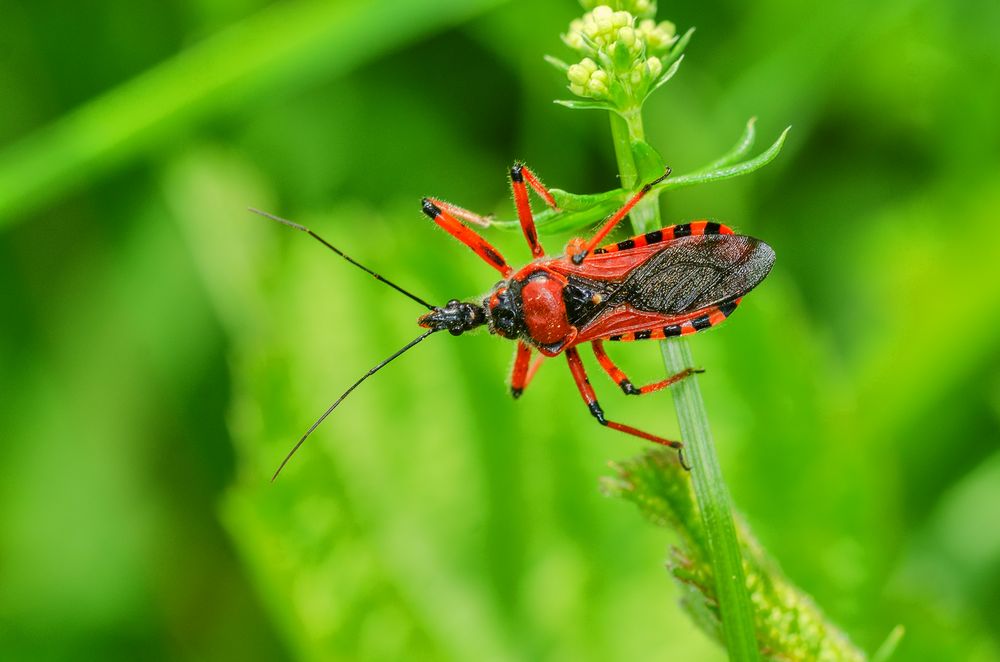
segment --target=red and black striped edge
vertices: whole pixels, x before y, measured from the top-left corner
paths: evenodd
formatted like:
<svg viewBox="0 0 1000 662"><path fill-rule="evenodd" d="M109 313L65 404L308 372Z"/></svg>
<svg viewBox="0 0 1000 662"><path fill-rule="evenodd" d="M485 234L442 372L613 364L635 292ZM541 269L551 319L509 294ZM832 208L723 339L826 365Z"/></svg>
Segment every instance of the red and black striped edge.
<svg viewBox="0 0 1000 662"><path fill-rule="evenodd" d="M712 221L703 220L672 226L620 241L615 244L609 244L595 249L593 254L602 254L638 248L689 236L708 235L730 235L734 234L733 230L724 225Z"/></svg>

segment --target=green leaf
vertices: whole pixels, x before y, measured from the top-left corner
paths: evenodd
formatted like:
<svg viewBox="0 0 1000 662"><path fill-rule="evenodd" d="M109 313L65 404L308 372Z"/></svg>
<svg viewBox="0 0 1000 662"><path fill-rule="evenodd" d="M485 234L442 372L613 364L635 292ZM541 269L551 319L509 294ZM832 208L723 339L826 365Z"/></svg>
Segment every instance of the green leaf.
<svg viewBox="0 0 1000 662"><path fill-rule="evenodd" d="M574 194L556 188L552 191L560 210L545 209L535 215L536 226L540 232L551 233L579 230L591 226L612 213L627 200L632 191L620 188L597 194ZM652 189L656 193L678 188L728 179L751 173L770 163L779 153L791 127L786 128L774 143L764 152L754 158L734 165L729 164L744 155L752 146L755 138L754 119L750 119L743 135L730 152L708 165L691 173L668 178ZM643 141L632 141L633 152L636 157L641 181L650 181L662 174L664 166L663 158L653 148ZM492 222L492 226L507 230L517 230L521 227L517 220L500 220Z"/></svg>
<svg viewBox="0 0 1000 662"><path fill-rule="evenodd" d="M538 230L547 234L576 230L590 226L602 220L622 204L629 193L621 188L606 193L590 195L575 195L560 191L553 191L554 196L561 209L557 210L547 208L535 214L535 223ZM505 230L520 230L520 225L518 220L495 220L490 225Z"/></svg>
<svg viewBox="0 0 1000 662"><path fill-rule="evenodd" d="M669 178L652 189L659 192L703 183L726 180L753 172L768 164L779 154L788 133L791 127L787 127L776 141L764 152L753 159L733 165L706 170L701 170L688 174Z"/></svg>
<svg viewBox="0 0 1000 662"><path fill-rule="evenodd" d="M690 27L685 33L677 42L673 47L668 55L661 58L665 67L679 59L683 54L690 41L692 36L695 31L695 27Z"/></svg>
<svg viewBox="0 0 1000 662"><path fill-rule="evenodd" d="M650 182L663 175L665 169L663 157L651 146L643 140L632 140L631 147L635 160L639 178L639 183Z"/></svg>
<svg viewBox="0 0 1000 662"><path fill-rule="evenodd" d="M567 99L565 100L555 100L554 103L573 109L596 109L617 112L615 108L610 104L603 101Z"/></svg>
<svg viewBox="0 0 1000 662"><path fill-rule="evenodd" d="M695 173L700 173L718 169L731 164L737 161L745 155L752 147L755 141L756 134L755 127L756 118L752 117L748 121L744 132L738 141L730 151L709 164L695 171Z"/></svg>
<svg viewBox="0 0 1000 662"><path fill-rule="evenodd" d="M563 61L553 56L545 55L544 58L545 61L557 69L564 73L569 69L569 65Z"/></svg>
<svg viewBox="0 0 1000 662"><path fill-rule="evenodd" d="M615 70L621 72L625 72L629 70L634 62L634 58L632 53L624 42L618 41L615 45L612 55L612 59L615 66Z"/></svg>
<svg viewBox="0 0 1000 662"><path fill-rule="evenodd" d="M559 189L551 189L550 191L556 201L558 208L564 211L583 211L608 202L613 197L616 201L618 196L612 196L611 193L617 193L617 190L612 192L595 194L575 194Z"/></svg>
<svg viewBox="0 0 1000 662"><path fill-rule="evenodd" d="M676 73L682 61L684 56L680 55L659 78L647 94L647 96L670 80Z"/></svg>

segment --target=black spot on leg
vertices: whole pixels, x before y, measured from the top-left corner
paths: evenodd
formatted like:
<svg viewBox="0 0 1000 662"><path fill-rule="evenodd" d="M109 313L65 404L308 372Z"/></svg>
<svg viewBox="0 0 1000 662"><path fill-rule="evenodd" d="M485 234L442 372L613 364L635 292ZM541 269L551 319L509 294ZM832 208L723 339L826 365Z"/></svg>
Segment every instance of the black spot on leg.
<svg viewBox="0 0 1000 662"><path fill-rule="evenodd" d="M505 260L498 254L494 250L487 246L481 246L487 258L498 267L502 267L506 266Z"/></svg>

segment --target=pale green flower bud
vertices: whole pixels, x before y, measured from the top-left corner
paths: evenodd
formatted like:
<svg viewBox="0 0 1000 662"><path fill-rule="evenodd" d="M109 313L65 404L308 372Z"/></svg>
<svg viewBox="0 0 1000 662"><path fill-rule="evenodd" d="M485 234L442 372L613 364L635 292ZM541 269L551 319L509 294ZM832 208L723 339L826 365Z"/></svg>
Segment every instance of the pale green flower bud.
<svg viewBox="0 0 1000 662"><path fill-rule="evenodd" d="M637 87L642 83L646 70L643 63L639 62L629 71L629 81L633 87Z"/></svg>
<svg viewBox="0 0 1000 662"><path fill-rule="evenodd" d="M629 10L632 14L637 15L655 14L655 4L647 0L635 0L631 3L632 6Z"/></svg>
<svg viewBox="0 0 1000 662"><path fill-rule="evenodd" d="M570 24L568 33L562 36L564 43L575 50L583 50L587 48L582 34L584 27L583 21L579 19L575 19Z"/></svg>
<svg viewBox="0 0 1000 662"><path fill-rule="evenodd" d="M584 85L590 77L590 72L585 69L581 64L572 64L567 71L567 76L571 83L578 85Z"/></svg>
<svg viewBox="0 0 1000 662"><path fill-rule="evenodd" d="M654 80L659 77L663 70L663 66L662 61L658 58L653 57L646 60L645 66L648 74L652 80Z"/></svg>
<svg viewBox="0 0 1000 662"><path fill-rule="evenodd" d="M625 11L619 11L613 13L611 17L611 24L613 28L619 29L628 26L632 26L634 20L631 14Z"/></svg>
<svg viewBox="0 0 1000 662"><path fill-rule="evenodd" d="M580 62L569 66L566 73L570 83L569 87L572 92L579 96L598 98L604 98L608 96L609 90L609 74L589 58L585 58Z"/></svg>
<svg viewBox="0 0 1000 662"><path fill-rule="evenodd" d="M580 4L587 10L592 10L601 5L606 5L615 10L628 12L634 16L647 17L655 16L656 12L656 2L653 0L580 0Z"/></svg>
<svg viewBox="0 0 1000 662"><path fill-rule="evenodd" d="M635 50L637 39L635 30L630 26L628 27L623 27L618 30L618 41L623 43L631 50Z"/></svg>
<svg viewBox="0 0 1000 662"><path fill-rule="evenodd" d="M668 21L664 21L658 24L653 19L645 19L640 22L637 28L638 35L646 44L648 49L653 52L663 51L671 46L676 41L676 28L674 24Z"/></svg>
<svg viewBox="0 0 1000 662"><path fill-rule="evenodd" d="M597 34L610 31L613 26L612 20L614 13L607 5L602 5L595 8L589 15L593 26L593 31ZM585 23L587 22L585 17Z"/></svg>

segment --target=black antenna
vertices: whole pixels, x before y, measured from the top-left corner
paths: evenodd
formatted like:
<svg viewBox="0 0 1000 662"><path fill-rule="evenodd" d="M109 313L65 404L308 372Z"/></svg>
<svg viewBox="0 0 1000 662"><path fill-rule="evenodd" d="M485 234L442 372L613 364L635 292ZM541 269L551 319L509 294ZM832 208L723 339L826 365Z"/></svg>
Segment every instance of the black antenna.
<svg viewBox="0 0 1000 662"><path fill-rule="evenodd" d="M312 425L294 446L284 459L272 477L272 483L287 463L310 435L354 389L364 381L392 361L440 329L432 329L425 332L410 342L402 348L372 368L359 379L340 396Z"/></svg>
<svg viewBox="0 0 1000 662"><path fill-rule="evenodd" d="M366 272L378 280L386 284L432 311L435 307L413 294L407 291L356 261L329 243L310 229L306 227L288 220L251 207L249 211L308 234L350 263Z"/></svg>

